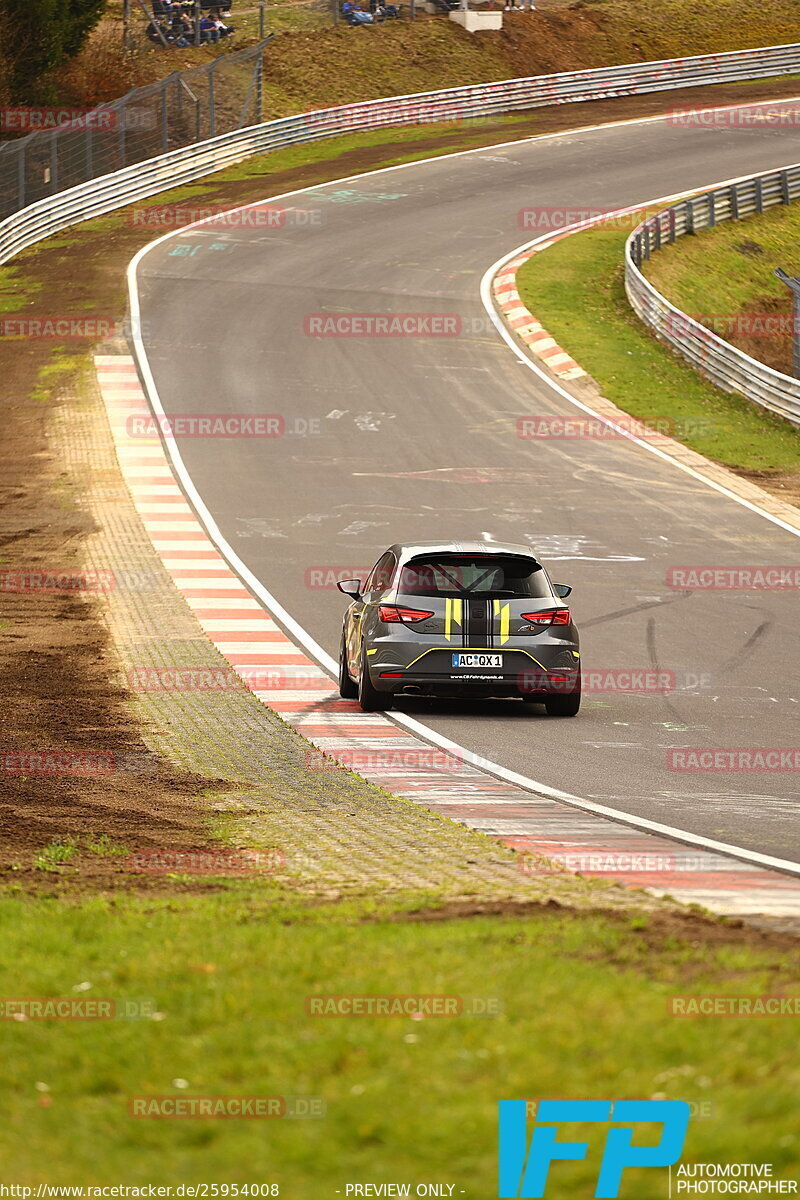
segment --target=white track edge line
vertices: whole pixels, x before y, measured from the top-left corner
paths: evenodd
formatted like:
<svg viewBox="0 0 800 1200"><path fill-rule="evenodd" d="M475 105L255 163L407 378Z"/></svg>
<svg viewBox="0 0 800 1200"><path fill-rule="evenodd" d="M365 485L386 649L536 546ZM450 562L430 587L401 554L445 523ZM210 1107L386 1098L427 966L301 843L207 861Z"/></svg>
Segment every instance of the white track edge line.
<svg viewBox="0 0 800 1200"><path fill-rule="evenodd" d="M394 714L391 719L493 776L532 792L649 832L663 834L681 842L715 851L754 864L800 876L800 865L693 834L562 792L484 759L405 714ZM222 556L273 616L277 617L316 661L335 679L339 665L263 585L227 542L194 484L173 439L161 439L186 495L191 500L199 519ZM132 259L127 270L132 339L147 398L156 416L166 418L141 335L141 314L137 282L137 269L147 253L176 235L205 222L197 221L145 244ZM588 127L466 150L341 178L265 198L272 201L313 191L317 188L481 152L485 150L606 129L665 121L669 114ZM491 303L491 295L484 299L484 289L502 265L541 239L535 239L500 258L481 280L481 296L498 332L518 356L521 347L513 341ZM640 444L755 512L799 535L798 531L683 465L644 441ZM526 355L523 360L544 382L573 404L592 412L551 380ZM633 210L694 194L703 189L696 188L667 197L655 198L629 207ZM753 103L724 106L714 112L753 107ZM238 212L266 201L262 199L227 211ZM743 175L710 187L722 186L750 176ZM781 99L789 102L799 97Z"/></svg>

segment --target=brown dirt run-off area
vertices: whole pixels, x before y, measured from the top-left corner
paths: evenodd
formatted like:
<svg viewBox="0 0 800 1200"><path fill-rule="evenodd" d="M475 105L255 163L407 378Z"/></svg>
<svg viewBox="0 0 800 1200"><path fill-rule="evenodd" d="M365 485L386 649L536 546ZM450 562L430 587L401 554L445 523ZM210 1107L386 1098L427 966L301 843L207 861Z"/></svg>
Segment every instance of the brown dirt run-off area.
<svg viewBox="0 0 800 1200"><path fill-rule="evenodd" d="M9 591L2 584L7 572L24 571L81 571L85 566L82 543L94 524L74 502L81 481L70 476L51 449L47 432L52 407L59 405L58 397L31 398L37 367L48 357L46 348L7 342L3 347L2 401L4 413L0 476L0 734L4 769L0 778L0 871L7 882L31 882L31 865L37 851L54 842L105 838L115 845L138 849L209 845L199 794L211 784L174 769L146 749L124 690L115 682L115 663L100 596L79 592ZM40 752L89 756L89 774L30 774L4 756ZM81 874L93 886L107 884L119 870L120 860L114 855L89 854ZM77 277L79 253L60 251L64 263ZM45 273L54 252L45 251L40 260ZM56 879L40 871L38 883L53 884ZM132 770L109 769L128 762ZM155 886L155 880L140 880L140 886Z"/></svg>

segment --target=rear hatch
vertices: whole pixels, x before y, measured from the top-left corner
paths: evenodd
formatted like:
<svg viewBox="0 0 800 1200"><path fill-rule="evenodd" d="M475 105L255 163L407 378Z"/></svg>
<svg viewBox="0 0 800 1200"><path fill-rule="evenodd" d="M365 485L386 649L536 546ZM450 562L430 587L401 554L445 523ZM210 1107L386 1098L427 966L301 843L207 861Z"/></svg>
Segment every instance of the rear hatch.
<svg viewBox="0 0 800 1200"><path fill-rule="evenodd" d="M410 610L408 620L415 632L447 643L455 648L501 648L516 636L524 638L541 631L529 618L529 614L565 607L554 595L544 568L530 555L486 554L440 554L419 556L404 564L397 581L396 600L398 607ZM411 612L430 614L415 620Z"/></svg>

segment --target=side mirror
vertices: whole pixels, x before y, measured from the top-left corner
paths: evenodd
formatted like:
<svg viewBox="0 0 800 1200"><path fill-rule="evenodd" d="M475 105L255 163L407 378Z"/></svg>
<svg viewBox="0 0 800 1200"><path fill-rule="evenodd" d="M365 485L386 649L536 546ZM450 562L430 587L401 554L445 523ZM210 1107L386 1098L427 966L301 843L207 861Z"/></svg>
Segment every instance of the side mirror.
<svg viewBox="0 0 800 1200"><path fill-rule="evenodd" d="M356 600L361 599L361 590L362 582L358 579L352 579L337 582L338 589L344 594Z"/></svg>
<svg viewBox="0 0 800 1200"><path fill-rule="evenodd" d="M562 584L554 584L554 591L558 597L564 599L568 597L573 590L571 586Z"/></svg>

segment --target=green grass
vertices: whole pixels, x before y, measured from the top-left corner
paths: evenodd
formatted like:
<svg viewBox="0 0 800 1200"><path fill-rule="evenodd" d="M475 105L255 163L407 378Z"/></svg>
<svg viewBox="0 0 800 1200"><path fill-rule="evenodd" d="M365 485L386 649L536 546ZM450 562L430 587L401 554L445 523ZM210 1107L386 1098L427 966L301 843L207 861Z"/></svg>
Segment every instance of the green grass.
<svg viewBox="0 0 800 1200"><path fill-rule="evenodd" d="M791 338L789 334L781 336L778 350L775 337L747 337L747 320L729 326L725 317L755 313L758 319L764 314L784 316L789 330L792 308L791 295L787 287L775 277L774 270L780 266L790 275L800 274L800 208L794 206L780 206L738 222L727 222L693 236L684 237L653 256L645 266L645 272L657 288L682 310L700 316L709 325L750 354L781 370L791 372ZM717 323L707 318L721 318Z"/></svg>
<svg viewBox="0 0 800 1200"><path fill-rule="evenodd" d="M36 383L31 389L30 396L41 404L50 406L59 389L68 385L82 367L87 367L87 356L76 353L72 347L52 342L50 351L51 361L39 367L37 373Z"/></svg>
<svg viewBox="0 0 800 1200"><path fill-rule="evenodd" d="M496 1195L496 1102L502 1098L664 1097L711 1103L712 1115L691 1125L684 1159L727 1160L746 1139L748 1161L773 1161L778 1172L795 1159L799 1141L793 1113L800 1079L792 1019L686 1020L666 1016L672 993L755 993L782 990L791 976L788 953L702 943L696 926L659 944L647 920L537 911L530 916L417 922L391 919L385 907L367 919L358 905L310 908L246 884L211 895L154 900L89 900L80 906L51 900L0 901L6 997L76 996L144 1001L153 1018L99 1022L0 1022L3 1069L0 1140L6 1178L21 1182L97 1183L147 1181L279 1182L283 1197L317 1200L352 1181L451 1181L472 1197ZM135 1120L126 1112L129 1095L321 1095L329 1106L324 1120ZM310 1018L304 1000L311 993L492 995L502 1006L501 1016L487 1018ZM591 1162L557 1168L548 1197L591 1196L599 1146L592 1138ZM620 1196L648 1200L667 1194L664 1172L631 1172Z"/></svg>
<svg viewBox="0 0 800 1200"><path fill-rule="evenodd" d="M34 864L37 870L58 872L74 855L79 846L76 838L68 837L63 840L56 840L42 848L34 857Z"/></svg>
<svg viewBox="0 0 800 1200"><path fill-rule="evenodd" d="M800 274L800 205L780 206L737 222L727 222L692 236L683 237L653 256L645 266L645 275L675 303L686 311L737 313L767 297L785 301L786 310L791 312L790 291L774 275L775 268L781 266L791 275Z"/></svg>
<svg viewBox="0 0 800 1200"><path fill-rule="evenodd" d="M600 227L569 236L527 262L517 276L521 298L549 332L599 384L604 394L623 410L644 421L673 420L676 437L699 452L734 469L775 472L800 468L800 432L779 418L763 412L744 399L716 389L650 334L631 310L624 292L623 255L627 232Z"/></svg>
<svg viewBox="0 0 800 1200"><path fill-rule="evenodd" d="M84 845L87 850L101 857L112 857L127 856L131 853L125 846L116 843L106 834L95 835L97 836L90 835L84 839Z"/></svg>
<svg viewBox="0 0 800 1200"><path fill-rule="evenodd" d="M32 302L41 291L41 285L25 278L23 274L16 266L4 265L0 274L0 314L21 313L26 305Z"/></svg>

